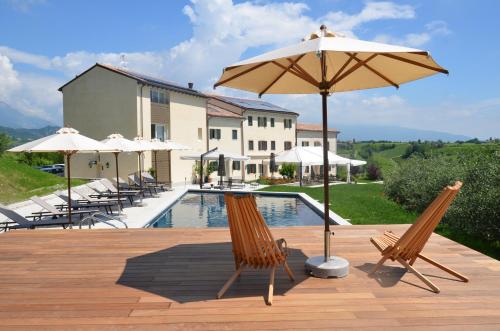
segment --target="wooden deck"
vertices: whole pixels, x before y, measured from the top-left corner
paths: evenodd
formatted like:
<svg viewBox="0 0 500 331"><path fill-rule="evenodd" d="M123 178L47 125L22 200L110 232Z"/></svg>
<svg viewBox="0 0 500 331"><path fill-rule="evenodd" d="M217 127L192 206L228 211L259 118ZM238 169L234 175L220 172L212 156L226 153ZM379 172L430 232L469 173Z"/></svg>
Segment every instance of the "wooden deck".
<svg viewBox="0 0 500 331"><path fill-rule="evenodd" d="M437 329L500 330L500 262L434 234L426 249L428 255L470 277L469 284L453 280L446 274L424 262L417 262L416 266L442 289L440 294L433 294L413 275L393 263L384 267L377 278L369 278L366 273L380 257L368 239L388 228L400 234L407 226L397 226L356 226L336 227L333 248L335 254L348 258L351 262L350 275L342 279L318 279L306 276L302 269L306 257L322 254L322 231L320 227L272 228L275 238L285 237L293 253L289 260L298 280L292 284L282 270L277 274L273 307L264 304L269 272L246 271L220 301L215 298L216 293L232 273L234 267L227 229L150 229L128 230L58 230L13 231L0 235L0 330L28 329L45 330L110 330L123 329L151 330L316 329Z"/></svg>

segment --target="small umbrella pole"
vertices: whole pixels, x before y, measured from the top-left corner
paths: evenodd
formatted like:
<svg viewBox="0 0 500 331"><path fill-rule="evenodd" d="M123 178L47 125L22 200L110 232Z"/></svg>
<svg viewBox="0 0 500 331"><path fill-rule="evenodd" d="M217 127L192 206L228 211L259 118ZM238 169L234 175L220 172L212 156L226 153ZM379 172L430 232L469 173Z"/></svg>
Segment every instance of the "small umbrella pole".
<svg viewBox="0 0 500 331"><path fill-rule="evenodd" d="M200 159L200 189L202 189L203 183L203 156L201 156Z"/></svg>
<svg viewBox="0 0 500 331"><path fill-rule="evenodd" d="M68 200L68 216L69 226L72 227L72 209L71 190L71 172L70 168L71 154L70 152L66 154L67 166L67 180Z"/></svg>
<svg viewBox="0 0 500 331"><path fill-rule="evenodd" d="M299 175L300 187L302 187L302 181L303 175L302 170L303 172L302 163L301 161L299 164Z"/></svg>
<svg viewBox="0 0 500 331"><path fill-rule="evenodd" d="M323 175L324 197L324 221L325 225L324 242L324 254L325 262L330 260L330 239L331 231L330 233L329 210L329 185L328 176L325 175L325 169L327 169L329 163L328 156L328 123L327 119L328 115L327 111L327 102L328 92L321 92L322 100L322 108L323 142Z"/></svg>
<svg viewBox="0 0 500 331"><path fill-rule="evenodd" d="M138 153L139 169L139 181L141 194L144 195L143 189L142 176L142 166L141 153L143 152L136 152Z"/></svg>
<svg viewBox="0 0 500 331"><path fill-rule="evenodd" d="M120 192L119 173L119 169L118 158L119 152L114 152L115 160L116 177L117 187L117 196L119 212L121 212L121 207Z"/></svg>
<svg viewBox="0 0 500 331"><path fill-rule="evenodd" d="M155 150L153 151L154 155L155 171L155 185L158 185L158 175L157 158L157 151Z"/></svg>

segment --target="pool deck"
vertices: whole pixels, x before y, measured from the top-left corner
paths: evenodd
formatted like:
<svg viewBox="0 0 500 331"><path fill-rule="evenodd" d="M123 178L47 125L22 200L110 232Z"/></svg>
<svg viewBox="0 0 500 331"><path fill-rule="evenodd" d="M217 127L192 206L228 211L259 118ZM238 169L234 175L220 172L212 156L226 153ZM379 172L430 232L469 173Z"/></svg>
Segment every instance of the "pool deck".
<svg viewBox="0 0 500 331"><path fill-rule="evenodd" d="M297 279L291 284L282 270L277 273L273 306L266 306L264 301L268 279L268 271L246 271L220 301L215 298L216 293L232 273L234 268L228 229L45 230L26 230L10 231L0 237L0 330L177 330L320 329L378 329L500 330L500 262L435 234L431 238L425 250L428 255L469 277L471 282L465 283L450 279L447 274L421 261L417 261L416 267L431 278L441 290L440 294L431 293L414 275L407 273L395 263L388 263L375 278L368 277L367 272L380 257L368 239L388 228L400 234L408 225L384 225L380 226L334 226L333 252L348 259L351 263L349 276L342 279L317 279L305 275L303 265L307 257L322 254L322 227L271 228L275 238L287 238L291 253L289 261Z"/></svg>

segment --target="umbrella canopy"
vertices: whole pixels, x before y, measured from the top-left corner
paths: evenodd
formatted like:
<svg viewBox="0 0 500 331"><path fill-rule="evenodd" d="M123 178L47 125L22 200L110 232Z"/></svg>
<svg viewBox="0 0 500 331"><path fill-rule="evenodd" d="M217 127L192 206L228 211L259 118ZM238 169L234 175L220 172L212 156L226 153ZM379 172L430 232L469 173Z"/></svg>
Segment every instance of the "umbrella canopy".
<svg viewBox="0 0 500 331"><path fill-rule="evenodd" d="M105 145L100 142L80 134L76 129L65 127L58 130L55 134L45 137L36 140L10 149L9 152L56 152L63 153L66 157L68 197L68 219L70 224L72 224L71 188L71 157L74 153L81 152L89 152L93 153L97 151L102 152L114 152L116 150Z"/></svg>
<svg viewBox="0 0 500 331"><path fill-rule="evenodd" d="M121 134L117 133L109 135L106 139L100 141L109 148L117 150L119 152L134 152L141 151L142 147L135 142L131 140L124 138Z"/></svg>
<svg viewBox="0 0 500 331"><path fill-rule="evenodd" d="M284 151L278 154L275 158L275 163L302 163L302 166L318 165L323 163L323 160L321 156L314 152L306 149L305 147L297 146L289 150Z"/></svg>
<svg viewBox="0 0 500 331"><path fill-rule="evenodd" d="M428 52L416 49L346 38L330 31L322 24L320 31L310 34L301 43L266 53L237 63L225 68L222 75L213 87L225 86L258 93L260 97L264 94L304 94L319 93L322 98L323 166L325 170L328 166L328 113L327 98L330 93L390 86L398 88L400 84L412 81L439 73L448 73L448 71L437 64ZM324 241L325 245L324 257L312 257L306 263L306 268L319 277L335 276L342 277L348 274L348 262L343 259L331 259L330 254L329 189L328 176L324 176L324 220L325 226Z"/></svg>
<svg viewBox="0 0 500 331"><path fill-rule="evenodd" d="M137 144L138 148L136 151L138 152L151 151L155 150L156 147L154 143L151 142L151 141L139 136L133 139L133 141Z"/></svg>
<svg viewBox="0 0 500 331"><path fill-rule="evenodd" d="M182 156L181 155L181 159L186 160L200 160L203 154L203 159L206 160L219 160L219 155L223 154L225 159L230 159L234 161L245 161L250 159L249 157L237 154L236 153L232 153L218 149L214 150L209 152L210 153L198 152Z"/></svg>
<svg viewBox="0 0 500 331"><path fill-rule="evenodd" d="M448 73L448 71L437 64L428 52L417 49L347 38L327 30L323 25L320 31L313 33L298 44L269 52L234 64L225 68L222 75L215 86L221 85L262 94L307 94L324 92L336 92L367 89L388 86L398 87L403 83L440 73ZM323 76L321 61L326 68Z"/></svg>
<svg viewBox="0 0 500 331"><path fill-rule="evenodd" d="M60 129L54 134L20 145L8 150L10 152L59 152L67 154L68 153L83 152L108 151L113 151L115 148L109 148L98 141L82 135L77 130L67 127L65 127Z"/></svg>

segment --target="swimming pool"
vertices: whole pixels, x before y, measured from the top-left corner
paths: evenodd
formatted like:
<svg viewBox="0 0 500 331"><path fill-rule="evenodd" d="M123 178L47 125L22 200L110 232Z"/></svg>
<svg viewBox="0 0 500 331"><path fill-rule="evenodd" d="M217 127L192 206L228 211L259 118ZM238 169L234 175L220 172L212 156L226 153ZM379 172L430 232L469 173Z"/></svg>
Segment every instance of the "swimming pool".
<svg viewBox="0 0 500 331"><path fill-rule="evenodd" d="M227 216L223 193L219 192L191 192L189 191L172 205L165 210L145 227L162 228L201 227L228 227ZM257 206L269 226L298 226L319 225L323 224L322 216L311 207L299 195L289 195L252 193L256 198Z"/></svg>

